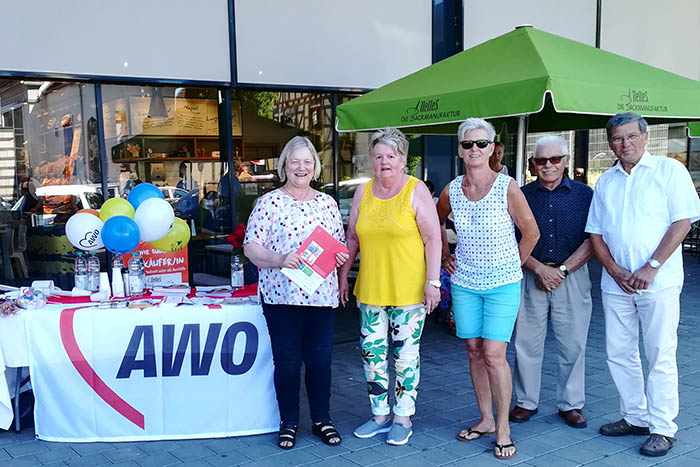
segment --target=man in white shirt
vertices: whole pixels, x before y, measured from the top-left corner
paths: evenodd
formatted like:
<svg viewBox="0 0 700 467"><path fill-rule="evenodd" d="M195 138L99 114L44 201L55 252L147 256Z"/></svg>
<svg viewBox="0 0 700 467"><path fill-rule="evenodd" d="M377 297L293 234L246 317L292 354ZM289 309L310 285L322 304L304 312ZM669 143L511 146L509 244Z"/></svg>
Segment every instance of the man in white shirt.
<svg viewBox="0 0 700 467"><path fill-rule="evenodd" d="M600 433L607 436L650 435L639 451L644 455L664 456L672 446L677 427L673 420L678 414L678 375L676 361L677 333L680 311L679 296L683 284L682 241L690 229L690 224L700 218L700 203L687 168L672 158L651 156L646 150L648 140L647 123L641 116L633 113L616 114L606 126L609 145L619 161L603 174L597 182L585 230L589 233L595 254L604 267L601 284L606 327L606 345L609 369L620 395L621 420L601 426ZM638 331L640 322L649 369L646 388L640 359Z"/></svg>

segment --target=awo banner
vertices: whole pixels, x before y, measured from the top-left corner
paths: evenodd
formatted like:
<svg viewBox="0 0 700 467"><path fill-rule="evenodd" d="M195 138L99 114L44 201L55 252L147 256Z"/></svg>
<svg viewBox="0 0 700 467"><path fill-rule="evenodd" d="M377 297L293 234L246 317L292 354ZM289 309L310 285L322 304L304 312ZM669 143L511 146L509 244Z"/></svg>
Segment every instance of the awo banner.
<svg viewBox="0 0 700 467"><path fill-rule="evenodd" d="M226 306L220 309L195 306L180 307L175 310L98 309L90 305L74 308L51 305L41 310L27 313L27 333L30 352L30 368L35 396L35 429L37 437L44 440L79 442L149 440L236 436L271 432L278 430L279 418L273 383L273 364L267 327L259 306L249 305Z"/></svg>

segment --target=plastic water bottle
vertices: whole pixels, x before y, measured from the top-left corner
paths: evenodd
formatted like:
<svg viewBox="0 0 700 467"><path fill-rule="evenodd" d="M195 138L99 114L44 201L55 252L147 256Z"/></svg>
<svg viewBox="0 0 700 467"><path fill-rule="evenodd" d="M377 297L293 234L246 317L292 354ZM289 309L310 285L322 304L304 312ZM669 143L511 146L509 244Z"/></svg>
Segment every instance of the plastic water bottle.
<svg viewBox="0 0 700 467"><path fill-rule="evenodd" d="M231 258L231 285L234 290L242 288L244 285L244 276L243 265L237 255L233 255Z"/></svg>
<svg viewBox="0 0 700 467"><path fill-rule="evenodd" d="M144 284L140 269L140 255L138 251L134 251L128 262L128 264L129 296L138 296L143 294L144 290Z"/></svg>
<svg viewBox="0 0 700 467"><path fill-rule="evenodd" d="M94 292L98 292L100 283L100 261L98 256L93 252L91 252L87 262L88 288L89 291Z"/></svg>
<svg viewBox="0 0 700 467"><path fill-rule="evenodd" d="M75 287L81 289L88 290L88 269L87 260L82 252L78 252L76 257L74 261L74 283Z"/></svg>

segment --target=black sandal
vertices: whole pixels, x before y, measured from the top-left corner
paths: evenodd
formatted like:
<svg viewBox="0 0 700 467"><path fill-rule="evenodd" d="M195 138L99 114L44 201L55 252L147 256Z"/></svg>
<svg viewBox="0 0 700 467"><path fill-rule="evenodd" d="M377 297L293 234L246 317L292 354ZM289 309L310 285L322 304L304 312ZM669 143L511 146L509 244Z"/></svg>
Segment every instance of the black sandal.
<svg viewBox="0 0 700 467"><path fill-rule="evenodd" d="M296 432L298 428L298 425L286 425L282 424L278 433L278 446L282 449L288 450L293 448L296 442ZM291 443L291 445L283 445L283 443Z"/></svg>
<svg viewBox="0 0 700 467"><path fill-rule="evenodd" d="M336 429L331 421L325 422L313 423L312 428L312 433L318 437L327 445L332 446L336 446L341 444L342 439L339 432ZM335 439L337 439L337 442L331 442Z"/></svg>

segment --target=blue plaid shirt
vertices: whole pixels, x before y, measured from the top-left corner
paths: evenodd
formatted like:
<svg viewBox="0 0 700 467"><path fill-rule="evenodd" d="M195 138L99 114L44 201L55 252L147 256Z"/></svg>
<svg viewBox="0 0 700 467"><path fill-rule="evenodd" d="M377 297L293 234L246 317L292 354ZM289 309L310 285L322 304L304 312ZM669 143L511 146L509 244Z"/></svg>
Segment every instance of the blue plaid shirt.
<svg viewBox="0 0 700 467"><path fill-rule="evenodd" d="M540 231L540 238L531 255L540 262L548 262L559 263L563 262L590 236L584 231L593 194L593 190L585 184L564 177L562 181L554 190L550 191L542 186L537 180L521 188L533 213Z"/></svg>

